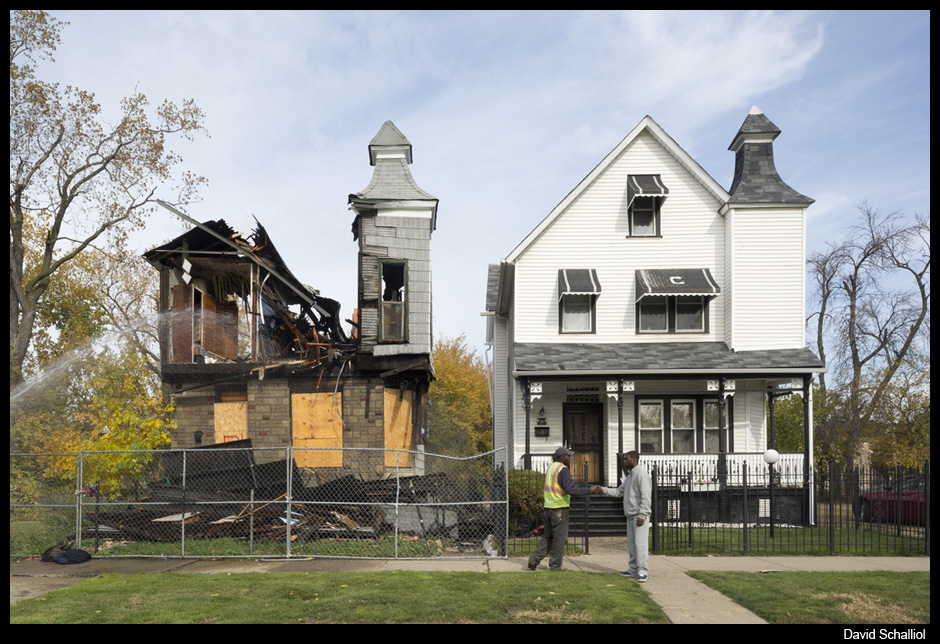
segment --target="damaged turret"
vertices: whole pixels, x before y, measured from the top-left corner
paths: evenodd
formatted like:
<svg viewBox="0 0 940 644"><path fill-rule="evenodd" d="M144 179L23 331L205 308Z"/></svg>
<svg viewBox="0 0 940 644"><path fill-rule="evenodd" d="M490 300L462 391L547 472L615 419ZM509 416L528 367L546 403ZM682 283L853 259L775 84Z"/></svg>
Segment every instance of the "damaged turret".
<svg viewBox="0 0 940 644"><path fill-rule="evenodd" d="M358 298L350 320L342 319L339 303L300 281L285 264L264 227L259 224L247 235L234 230L223 220L198 221L166 204L160 203L193 226L188 232L143 255L160 273L159 330L162 378L173 400L176 425L171 434L172 447L184 449L224 444L252 445L258 463L282 460L287 446L303 476L322 482L353 475L369 480L404 474L423 475L423 451L428 429L428 388L433 378L431 310L430 238L437 221L438 200L418 187L407 166L412 162L411 144L389 120L368 145L374 177L365 189L348 197L358 255ZM348 334L341 324L352 324Z"/></svg>

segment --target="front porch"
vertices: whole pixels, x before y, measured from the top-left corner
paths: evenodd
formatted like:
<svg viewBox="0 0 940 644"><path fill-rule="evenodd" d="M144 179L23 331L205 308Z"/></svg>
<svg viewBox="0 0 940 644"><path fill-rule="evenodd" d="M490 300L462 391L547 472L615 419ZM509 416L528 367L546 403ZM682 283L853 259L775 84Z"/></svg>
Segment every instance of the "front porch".
<svg viewBox="0 0 940 644"><path fill-rule="evenodd" d="M652 473L655 469L661 481L673 481L685 491L704 491L717 490L722 479L727 487L744 485L743 472L747 473L747 484L753 486L767 486L770 479L770 467L764 462L763 453L738 453L724 454L724 475L720 466L721 454L641 454L640 463ZM801 453L780 453L779 460L773 469L774 485L784 487L802 486L805 481L805 455ZM531 454L531 470L545 472L552 461L552 454ZM619 454L617 460L622 460Z"/></svg>

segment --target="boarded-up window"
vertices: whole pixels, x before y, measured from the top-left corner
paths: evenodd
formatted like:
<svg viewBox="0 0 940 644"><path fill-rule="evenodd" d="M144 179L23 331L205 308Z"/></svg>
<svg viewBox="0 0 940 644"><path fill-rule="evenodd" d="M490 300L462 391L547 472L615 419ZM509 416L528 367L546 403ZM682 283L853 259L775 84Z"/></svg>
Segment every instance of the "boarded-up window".
<svg viewBox="0 0 940 644"><path fill-rule="evenodd" d="M412 416L413 396L413 391L385 388L384 393L384 416L385 446L386 450L413 450ZM413 467L413 453L407 452L385 451L385 467Z"/></svg>
<svg viewBox="0 0 940 644"><path fill-rule="evenodd" d="M300 467L320 468L325 467L343 467L343 444L342 405L342 393L327 393L298 393L291 396L292 412L292 430L293 446L297 448L321 448L307 450L301 449L294 451L294 459Z"/></svg>
<svg viewBox="0 0 940 644"><path fill-rule="evenodd" d="M215 443L225 443L240 440L248 439L247 424L247 401L239 401L235 402L219 402L214 404Z"/></svg>

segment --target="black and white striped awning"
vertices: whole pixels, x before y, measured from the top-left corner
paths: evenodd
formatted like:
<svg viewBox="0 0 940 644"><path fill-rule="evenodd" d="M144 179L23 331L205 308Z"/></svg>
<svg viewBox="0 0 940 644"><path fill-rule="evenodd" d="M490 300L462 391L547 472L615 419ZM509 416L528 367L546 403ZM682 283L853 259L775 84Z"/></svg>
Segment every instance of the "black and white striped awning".
<svg viewBox="0 0 940 644"><path fill-rule="evenodd" d="M665 197L670 193L663 183L660 175L629 175L627 188L628 202L628 207L630 207L636 197Z"/></svg>
<svg viewBox="0 0 940 644"><path fill-rule="evenodd" d="M601 292L601 286L595 269L560 269L558 272L558 279L559 299L567 295L599 295Z"/></svg>
<svg viewBox="0 0 940 644"><path fill-rule="evenodd" d="M636 271L636 301L647 296L701 296L714 297L720 294L720 289L707 267L693 269L641 269Z"/></svg>

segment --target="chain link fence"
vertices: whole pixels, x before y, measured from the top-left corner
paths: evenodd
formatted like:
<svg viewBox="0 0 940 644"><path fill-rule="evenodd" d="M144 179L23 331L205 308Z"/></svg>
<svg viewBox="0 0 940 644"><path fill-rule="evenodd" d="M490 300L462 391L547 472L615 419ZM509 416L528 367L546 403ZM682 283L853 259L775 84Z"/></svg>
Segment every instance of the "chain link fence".
<svg viewBox="0 0 940 644"><path fill-rule="evenodd" d="M77 454L11 454L10 520L12 557L38 556L56 543L69 542L100 557L325 557L402 559L438 557L469 558L506 557L507 525L507 482L505 470L493 468L493 453L464 458L384 449L234 448L223 445L191 450L82 452ZM394 475L371 479L335 464L371 460L393 466ZM300 464L321 463L321 467Z"/></svg>

